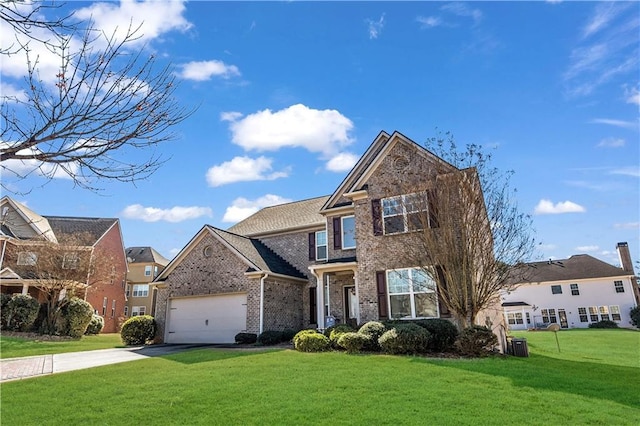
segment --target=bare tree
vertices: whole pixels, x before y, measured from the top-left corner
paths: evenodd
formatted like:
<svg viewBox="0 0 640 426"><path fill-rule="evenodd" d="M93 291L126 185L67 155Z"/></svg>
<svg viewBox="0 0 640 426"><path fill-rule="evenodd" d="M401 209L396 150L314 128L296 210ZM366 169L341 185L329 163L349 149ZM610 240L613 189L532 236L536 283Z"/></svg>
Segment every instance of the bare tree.
<svg viewBox="0 0 640 426"><path fill-rule="evenodd" d="M404 187L404 192L411 195L402 198L408 229L415 230L414 243L409 248L409 254L414 265L421 265L424 274L437 284L437 293L431 293L433 298L437 297L442 305L450 311L462 328L475 324L477 313L499 305L500 292L511 288L514 283L522 280L527 271L522 263L528 260L534 249L531 217L518 210L514 191L510 186L511 171L503 172L491 165L491 156L478 145L467 145L464 150L459 150L451 133L429 139L426 148L447 162L434 162L435 177L425 188L424 183L419 190Z"/></svg>
<svg viewBox="0 0 640 426"><path fill-rule="evenodd" d="M155 56L135 44L142 37L141 28L130 26L124 35L103 33L88 23L86 28L71 16L51 21L40 21L37 14L19 9L13 1L2 6L0 17L4 26L13 30L15 40L11 49L2 51L3 55L22 54L26 58L25 73L18 95L1 95L0 114L2 129L0 133L0 163L4 177L1 187L13 193L17 190L5 182L7 175L19 180L35 173L50 179L64 173L80 187L97 190L97 181L105 179L132 182L147 178L167 160L156 151L159 144L175 138L172 128L192 114L175 100L176 81L170 67L157 68ZM40 57L33 47L41 44L60 61L56 75L41 75ZM50 37L32 33L33 27L48 32Z"/></svg>

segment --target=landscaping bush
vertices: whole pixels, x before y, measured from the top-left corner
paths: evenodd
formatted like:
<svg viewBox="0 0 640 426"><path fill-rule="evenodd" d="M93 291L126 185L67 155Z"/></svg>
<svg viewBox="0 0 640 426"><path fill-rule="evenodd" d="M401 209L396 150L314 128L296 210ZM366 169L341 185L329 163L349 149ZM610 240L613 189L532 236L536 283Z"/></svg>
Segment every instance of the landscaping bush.
<svg viewBox="0 0 640 426"><path fill-rule="evenodd" d="M149 315L143 315L129 318L123 325L121 331L121 340L127 345L141 345L154 338L155 334L156 324L154 318Z"/></svg>
<svg viewBox="0 0 640 426"><path fill-rule="evenodd" d="M11 300L12 296L8 294L0 293L0 329L8 329L8 322L10 310L8 305Z"/></svg>
<svg viewBox="0 0 640 426"><path fill-rule="evenodd" d="M380 347L385 353L394 354L409 354L422 353L426 351L428 346L430 335L428 331L424 328L412 323L399 324L382 334L379 340Z"/></svg>
<svg viewBox="0 0 640 426"><path fill-rule="evenodd" d="M482 326L474 325L463 330L455 344L457 348L462 355L476 357L485 356L492 352L497 344L497 337L489 328Z"/></svg>
<svg viewBox="0 0 640 426"><path fill-rule="evenodd" d="M99 315L94 313L85 332L86 335L95 335L99 334L102 330L104 326L104 318Z"/></svg>
<svg viewBox="0 0 640 426"><path fill-rule="evenodd" d="M7 323L7 329L15 331L28 331L32 328L37 317L40 306L36 299L28 295L19 294L12 297L5 307L8 312Z"/></svg>
<svg viewBox="0 0 640 426"><path fill-rule="evenodd" d="M640 306L636 306L636 307L630 310L630 315L632 324L636 327L640 328Z"/></svg>
<svg viewBox="0 0 640 426"><path fill-rule="evenodd" d="M296 350L303 352L322 352L328 350L330 347L330 341L325 335L313 330L303 330L294 336L294 346Z"/></svg>
<svg viewBox="0 0 640 426"><path fill-rule="evenodd" d="M362 325L359 330L358 333L365 335L368 339L363 349L373 351L380 351L381 349L378 340L386 330L385 325L380 322L376 321L371 321Z"/></svg>
<svg viewBox="0 0 640 426"><path fill-rule="evenodd" d="M80 338L85 332L92 319L94 309L89 303L76 297L73 297L64 305L61 311L61 317L60 326L58 330L59 334L76 338Z"/></svg>
<svg viewBox="0 0 640 426"><path fill-rule="evenodd" d="M601 320L601 321L589 324L589 328L609 329L614 328L619 328L617 323L613 321L607 320Z"/></svg>
<svg viewBox="0 0 640 426"><path fill-rule="evenodd" d="M297 331L292 329L286 329L282 331L282 342L291 342L294 337L297 333Z"/></svg>
<svg viewBox="0 0 640 426"><path fill-rule="evenodd" d="M261 344L266 346L278 344L284 341L284 336L282 331L270 330L266 330L257 337L257 342Z"/></svg>
<svg viewBox="0 0 640 426"><path fill-rule="evenodd" d="M363 334L355 332L348 332L344 333L340 333L340 336L337 342L339 346L345 349L349 354L359 353L369 340L369 338Z"/></svg>
<svg viewBox="0 0 640 426"><path fill-rule="evenodd" d="M242 332L237 334L236 335L234 339L237 344L252 344L256 343L257 339L257 334L253 333L246 333Z"/></svg>
<svg viewBox="0 0 640 426"><path fill-rule="evenodd" d="M414 323L426 329L430 334L430 338L428 346L429 350L441 352L444 351L453 346L459 334L457 327L450 321L443 319L427 319L423 320L419 320Z"/></svg>
<svg viewBox="0 0 640 426"><path fill-rule="evenodd" d="M345 324L341 324L333 327L328 328L325 332L325 336L329 337L331 345L334 349L338 349L340 347L338 343L339 339L343 334L356 331L350 326Z"/></svg>

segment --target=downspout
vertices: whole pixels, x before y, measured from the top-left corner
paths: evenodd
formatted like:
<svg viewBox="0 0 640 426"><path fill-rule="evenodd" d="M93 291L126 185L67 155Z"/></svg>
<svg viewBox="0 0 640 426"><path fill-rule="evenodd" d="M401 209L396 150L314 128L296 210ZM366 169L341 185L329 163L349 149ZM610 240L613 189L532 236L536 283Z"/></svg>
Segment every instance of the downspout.
<svg viewBox="0 0 640 426"><path fill-rule="evenodd" d="M0 257L0 269L1 271L2 267L4 259L6 244L8 242L4 239L2 240L3 244L2 251Z"/></svg>
<svg viewBox="0 0 640 426"><path fill-rule="evenodd" d="M264 286L265 280L268 276L268 273L264 273L260 280L260 297L259 320L259 334L263 333L264 321Z"/></svg>

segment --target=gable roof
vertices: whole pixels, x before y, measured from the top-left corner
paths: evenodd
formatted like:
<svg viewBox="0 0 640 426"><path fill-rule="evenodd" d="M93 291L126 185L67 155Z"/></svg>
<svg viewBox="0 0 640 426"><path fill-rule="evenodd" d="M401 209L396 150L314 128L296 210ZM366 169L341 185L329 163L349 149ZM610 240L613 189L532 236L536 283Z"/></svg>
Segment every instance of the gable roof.
<svg viewBox="0 0 640 426"><path fill-rule="evenodd" d="M50 224L46 218L36 213L23 204L18 202L5 195L0 201L1 214L2 216L0 219L2 223L1 230L2 234L11 237L19 239L32 239L34 234L38 237L43 237L52 242L56 242L56 237L51 228ZM13 223L5 217L9 214L9 209L12 209L17 215L17 221L22 221L22 223ZM29 228L32 232L26 232Z"/></svg>
<svg viewBox="0 0 640 426"><path fill-rule="evenodd" d="M43 216L47 219L55 235L59 236L66 235L73 235L84 234L90 237L89 244L93 245L113 226L118 222L118 219L112 218L99 218L77 217Z"/></svg>
<svg viewBox="0 0 640 426"><path fill-rule="evenodd" d="M166 258L159 253L151 247L146 246L144 247L129 247L125 249L125 253L127 258L128 263L156 263L165 266L169 263L169 259Z"/></svg>
<svg viewBox="0 0 640 426"><path fill-rule="evenodd" d="M527 272L527 282L544 282L563 281L585 279L628 276L630 274L622 269L609 264L586 254L574 255L567 259L549 261L526 263L529 268Z"/></svg>
<svg viewBox="0 0 640 426"><path fill-rule="evenodd" d="M321 208L330 196L323 196L310 199L272 206L264 208L240 222L228 228L228 231L235 234L254 237L261 236L276 232L289 231L315 227L324 227L326 223L325 219L319 212Z"/></svg>
<svg viewBox="0 0 640 426"><path fill-rule="evenodd" d="M306 276L257 239L252 238L240 235L214 227L210 225L205 225L163 270L156 279L158 281L163 281L182 261L186 256L206 235L210 235L219 241L247 265L247 272L260 272L276 274L300 280L306 280Z"/></svg>

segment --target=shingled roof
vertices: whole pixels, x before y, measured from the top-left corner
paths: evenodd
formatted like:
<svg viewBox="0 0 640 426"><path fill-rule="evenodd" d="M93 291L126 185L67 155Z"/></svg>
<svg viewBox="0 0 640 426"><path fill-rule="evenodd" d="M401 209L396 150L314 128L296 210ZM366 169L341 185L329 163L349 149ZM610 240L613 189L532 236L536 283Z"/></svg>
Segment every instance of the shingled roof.
<svg viewBox="0 0 640 426"><path fill-rule="evenodd" d="M253 236L264 235L275 232L307 228L318 226L324 226L326 222L324 217L319 212L329 197L329 195L310 199L267 207L229 228L228 231L235 234L247 236Z"/></svg>
<svg viewBox="0 0 640 426"><path fill-rule="evenodd" d="M528 282L544 282L563 281L596 278L625 276L630 274L622 269L609 264L586 254L574 255L567 259L528 263L529 269L527 274Z"/></svg>
<svg viewBox="0 0 640 426"><path fill-rule="evenodd" d="M304 279L307 277L258 240L239 235L210 226L208 226L209 230L214 233L232 247L253 264L257 267L259 271L270 272L291 277Z"/></svg>
<svg viewBox="0 0 640 426"><path fill-rule="evenodd" d="M132 260L128 263L156 263L165 266L169 263L169 260L163 256L154 249L148 246L146 247L128 247L125 251L127 258Z"/></svg>
<svg viewBox="0 0 640 426"><path fill-rule="evenodd" d="M83 234L91 237L91 241L88 241L88 244L94 244L119 220L114 218L99 218L77 217L43 216L48 222L54 234L58 237L65 235L78 235Z"/></svg>

